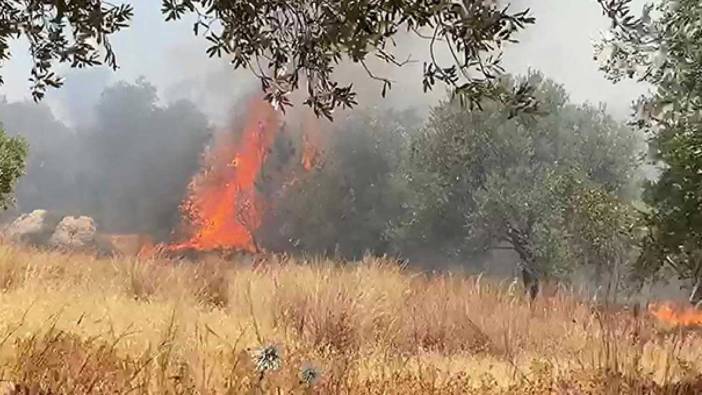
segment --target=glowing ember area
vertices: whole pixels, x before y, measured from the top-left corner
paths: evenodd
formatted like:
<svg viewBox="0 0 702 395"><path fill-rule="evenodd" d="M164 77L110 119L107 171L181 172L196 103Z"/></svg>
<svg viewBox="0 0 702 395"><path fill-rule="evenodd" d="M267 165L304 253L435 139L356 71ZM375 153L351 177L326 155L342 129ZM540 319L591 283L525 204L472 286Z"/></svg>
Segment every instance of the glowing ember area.
<svg viewBox="0 0 702 395"><path fill-rule="evenodd" d="M702 326L702 310L701 310L688 306L681 308L676 307L673 303L667 302L662 303L651 304L648 309L650 314L652 315L660 321L673 326L691 327L694 326Z"/></svg>
<svg viewBox="0 0 702 395"><path fill-rule="evenodd" d="M142 258L146 258L146 259L154 257L158 254L159 250L162 246L153 242L154 241L150 240L146 240L141 244L136 257Z"/></svg>
<svg viewBox="0 0 702 395"><path fill-rule="evenodd" d="M189 238L184 242L171 246L169 250L232 250L256 252L258 248L255 241L254 234L261 224L263 207L263 201L258 195L255 184L280 125L278 114L269 104L260 100L251 103L244 128L238 139L230 134L220 136L217 140L213 151L205 158L206 168L191 181L189 196L181 206L187 223Z"/></svg>
<svg viewBox="0 0 702 395"><path fill-rule="evenodd" d="M303 138L301 163L304 170L310 171L320 164L321 154L320 150L321 140L321 131L318 119L306 112L303 127L304 131Z"/></svg>
<svg viewBox="0 0 702 395"><path fill-rule="evenodd" d="M306 171L310 171L316 166L318 154L318 151L316 146L310 142L310 137L309 139L308 134L303 134L303 149L302 160L301 164Z"/></svg>

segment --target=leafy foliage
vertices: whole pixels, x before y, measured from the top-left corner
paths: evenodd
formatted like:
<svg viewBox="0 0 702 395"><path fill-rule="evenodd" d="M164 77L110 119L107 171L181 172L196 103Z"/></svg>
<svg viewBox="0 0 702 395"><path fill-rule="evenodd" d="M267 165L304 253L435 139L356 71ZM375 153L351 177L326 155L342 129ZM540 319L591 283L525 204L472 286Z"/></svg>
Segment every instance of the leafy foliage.
<svg viewBox="0 0 702 395"><path fill-rule="evenodd" d="M161 239L166 239L179 220L178 207L185 196L188 182L200 167L200 156L209 137L210 130L207 118L189 101L180 101L164 106L158 105L155 87L142 80L133 85L121 83L106 89L96 107L96 124L83 139L84 149L92 169L88 171L86 181L95 192L86 204L110 230L120 232L136 232L152 234Z"/></svg>
<svg viewBox="0 0 702 395"><path fill-rule="evenodd" d="M276 227L286 242L281 248L287 250L299 250L330 255L335 254L345 258L359 258L366 252L381 254L390 252L392 240L387 233L388 225L402 216L405 198L403 184L396 179L396 172L406 153L405 146L413 127L418 121L409 110L405 112L370 110L357 113L334 125L334 129L325 135L323 164L309 171L299 171L294 183L290 184L277 206L279 221Z"/></svg>
<svg viewBox="0 0 702 395"><path fill-rule="evenodd" d="M702 284L702 174L702 139L699 132L702 125L702 88L699 77L702 73L702 26L698 23L702 15L702 6L699 2L684 0L667 0L645 7L641 16L637 17L631 12L629 0L613 0L602 4L613 22L611 34L596 46L596 53L602 62L602 70L615 82L626 77L638 79L655 86L655 93L639 100L635 122L651 134L651 159L661 167L660 178L646 188L644 199L652 208L648 222L650 230L638 267L641 277L653 275L665 267L672 267L681 279L690 280L693 290L691 298L702 299L702 295L694 295Z"/></svg>
<svg viewBox="0 0 702 395"><path fill-rule="evenodd" d="M391 88L392 80L373 73L367 62L370 56L400 67L410 60L399 60L393 52L394 40L405 30L426 39L431 55L424 65L423 85L425 90L431 89L438 81L446 84L472 106L477 105L486 97L511 103L515 110L529 110L535 106L526 86L511 92L502 91L492 81L502 72L500 54L503 44L515 41L514 34L535 21L528 11L509 12L508 7L501 8L493 1L471 1L427 0L411 2L394 1L265 0L230 1L196 0L162 0L162 11L167 21L180 19L189 14L197 17L192 29L196 35L202 33L210 44L206 52L208 56L229 57L234 68L249 68L259 77L267 99L283 108L291 103L287 95L305 83L307 98L304 103L312 108L317 115L331 118L335 108L356 105L354 87L339 82L333 75L335 67L347 59L364 67L370 78L381 81L383 95ZM68 63L73 67L90 67L104 62L114 69L118 66L110 42L113 34L127 27L132 16L132 7L127 4L114 4L100 0L63 1L4 1L0 6L0 62L9 59L9 40L21 36L28 38L34 63L32 71L32 93L36 101L44 96L47 87L59 87L63 80L52 71L54 63ZM453 60L445 64L436 55L437 44L448 46Z"/></svg>
<svg viewBox="0 0 702 395"><path fill-rule="evenodd" d="M484 253L493 248L510 248L517 252L527 270L546 275L560 275L568 271L579 256L572 234L581 230L574 227L569 214L577 204L581 222L591 230L580 237L597 244L597 237L608 238L614 231L597 236L597 221L608 221L598 217L598 211L611 207L577 200L601 195L613 203L632 181L638 161L638 140L635 133L611 119L603 109L569 104L563 88L533 72L526 79L528 84L535 87L537 100L542 104L543 116L536 117L524 114L512 118L508 109L495 105L483 111L466 111L449 100L435 108L425 129L413 143L413 167L408 173L418 175L411 188L428 193L432 197L418 202L424 203L411 208L404 232L410 239L433 243L435 239L446 239L446 233L439 231L442 227L460 242L453 251L458 254ZM601 255L596 258L604 265L609 264L610 256ZM607 223L614 228L620 227L618 223ZM504 84L515 84L505 77ZM422 186L427 180L432 180L431 184Z"/></svg>
<svg viewBox="0 0 702 395"><path fill-rule="evenodd" d="M13 202L12 195L16 181L24 174L25 166L25 160L27 153L27 144L25 140L19 137L10 137L0 128L0 205L3 209L7 209L9 204Z"/></svg>
<svg viewBox="0 0 702 395"><path fill-rule="evenodd" d="M0 3L0 62L10 59L9 39L23 37L27 39L33 62L31 74L32 95L36 101L42 99L48 87L56 88L62 86L62 79L52 71L56 63L69 63L71 67L78 68L90 67L104 63L113 68L117 68L116 58L110 43L110 37L115 33L127 27L132 14L132 7L127 4L113 4L100 0L62 0L46 1L27 0L23 1L4 1Z"/></svg>
<svg viewBox="0 0 702 395"><path fill-rule="evenodd" d="M70 212L75 209L80 196L87 195L86 191L81 191L79 187L81 172L78 171L80 162L81 150L75 131L71 130L55 118L46 104L34 105L30 102L10 102L0 99L0 117L9 135L21 137L31 147L26 158L26 174L18 181L15 191L17 199L17 209L21 212L28 212L34 209L51 209Z"/></svg>
<svg viewBox="0 0 702 395"><path fill-rule="evenodd" d="M300 81L306 83L307 97L304 103L313 109L316 114L330 118L335 107L349 107L356 104L353 86L340 84L333 76L335 66L347 59L363 66L371 78L381 81L383 96L393 83L389 79L374 75L367 63L368 56L374 56L382 61L400 66L407 62L398 59L392 50L394 39L403 30L426 38L432 56L424 64L424 90L431 89L437 81L444 82L471 105L479 105L483 97L506 100L518 99L515 105L526 109L534 104L528 97L528 89L518 90L515 96L507 95L491 83L501 72L499 50L504 42L513 42L515 33L534 21L527 11L511 12L490 1L474 1L459 3L447 0L406 2L390 1L335 1L321 0L291 1L287 0L222 2L207 0L163 0L163 10L167 20L178 20L188 13L198 16L193 28L195 35L202 31L211 45L206 52L210 56L229 56L235 68L244 67L252 69L258 76L269 100L283 108L291 103L286 95L299 88ZM442 64L435 55L437 42L447 45L454 59L451 64Z"/></svg>
<svg viewBox="0 0 702 395"><path fill-rule="evenodd" d="M41 208L72 215L79 214L93 216L104 231L119 233L145 233L160 239L166 239L179 220L179 206L186 192L188 182L200 167L200 157L210 133L206 117L189 102L182 101L164 105L158 105L155 87L142 80L134 84L120 83L106 88L94 108L96 121L82 130L69 129L54 118L47 106L38 107L32 103L0 103L0 114L9 132L27 138L32 148L29 152L27 174L17 186L17 199L22 211Z"/></svg>
<svg viewBox="0 0 702 395"><path fill-rule="evenodd" d="M288 243L278 247L353 258L358 257L368 250L376 254L389 253L406 257L424 256L429 249L456 258L480 256L493 249L512 249L520 258L526 271L537 276L565 277L577 264L594 268L600 276L623 273L635 250L639 215L629 202L629 189L635 181L642 143L638 133L608 117L604 108L570 104L564 89L536 72L525 78L504 77L500 82L506 86L532 85L543 114L535 116L524 114L513 115L508 107L493 103L481 111L469 111L456 101L448 100L435 107L423 128L410 112L399 113L382 109L361 111L334 126L339 129L325 135L324 165L307 172L300 171L276 206L280 215L269 228L278 231Z"/></svg>
<svg viewBox="0 0 702 395"><path fill-rule="evenodd" d="M639 211L634 208L631 203L619 197L606 192L600 185L584 185L580 182L574 185L569 197L566 212L567 219L566 228L571 236L571 243L574 252L582 263L592 265L595 270L595 280L601 284L605 274L609 277L607 295L613 296L621 282L625 281L624 275L631 272L632 264L635 260L642 234L641 219Z"/></svg>

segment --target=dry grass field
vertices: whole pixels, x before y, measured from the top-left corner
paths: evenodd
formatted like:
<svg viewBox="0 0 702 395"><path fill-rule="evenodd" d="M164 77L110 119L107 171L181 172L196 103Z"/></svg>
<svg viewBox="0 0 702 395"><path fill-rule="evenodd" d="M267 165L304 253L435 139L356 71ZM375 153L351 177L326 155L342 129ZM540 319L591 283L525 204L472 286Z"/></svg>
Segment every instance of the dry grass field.
<svg viewBox="0 0 702 395"><path fill-rule="evenodd" d="M208 258L198 263L176 263L165 260L99 259L94 257L25 250L0 245L0 377L6 394L237 394L242 393L403 394L702 394L702 336L694 331L664 328L645 313L594 308L565 290L529 306L514 285L458 275L429 276L396 267L389 261L370 259L344 266L325 260L304 261L273 255L231 263Z"/></svg>

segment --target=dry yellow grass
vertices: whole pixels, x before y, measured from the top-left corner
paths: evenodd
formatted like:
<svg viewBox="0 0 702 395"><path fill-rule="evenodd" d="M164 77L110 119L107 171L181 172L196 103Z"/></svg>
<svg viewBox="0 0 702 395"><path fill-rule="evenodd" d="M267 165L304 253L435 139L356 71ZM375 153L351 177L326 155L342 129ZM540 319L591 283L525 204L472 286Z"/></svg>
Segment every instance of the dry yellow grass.
<svg viewBox="0 0 702 395"><path fill-rule="evenodd" d="M564 291L529 306L515 287L474 277L444 275L431 277L400 269L390 262L371 258L344 267L326 260L303 261L279 256L266 256L254 265L245 258L233 263L209 259L196 264L125 259L103 260L85 256L22 250L0 244L0 374L10 393L81 394L85 393L186 394L263 393L474 394L685 394L702 393L702 336L693 332L665 331L643 314L599 311ZM278 353L280 361L258 361L252 356L265 347Z"/></svg>

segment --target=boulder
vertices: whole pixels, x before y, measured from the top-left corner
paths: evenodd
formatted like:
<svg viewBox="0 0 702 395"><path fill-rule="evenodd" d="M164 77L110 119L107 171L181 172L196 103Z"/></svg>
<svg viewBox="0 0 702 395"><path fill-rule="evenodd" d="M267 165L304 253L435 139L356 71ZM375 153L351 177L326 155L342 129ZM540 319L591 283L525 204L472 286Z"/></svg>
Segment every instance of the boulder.
<svg viewBox="0 0 702 395"><path fill-rule="evenodd" d="M30 213L26 213L20 216L6 227L4 234L7 239L12 242L39 246L46 245L51 237L58 221L55 215L45 210L35 210Z"/></svg>
<svg viewBox="0 0 702 395"><path fill-rule="evenodd" d="M55 248L73 250L77 250L95 247L96 235L96 227L95 222L91 217L83 216L77 217L67 216L60 221L49 240L48 245Z"/></svg>

